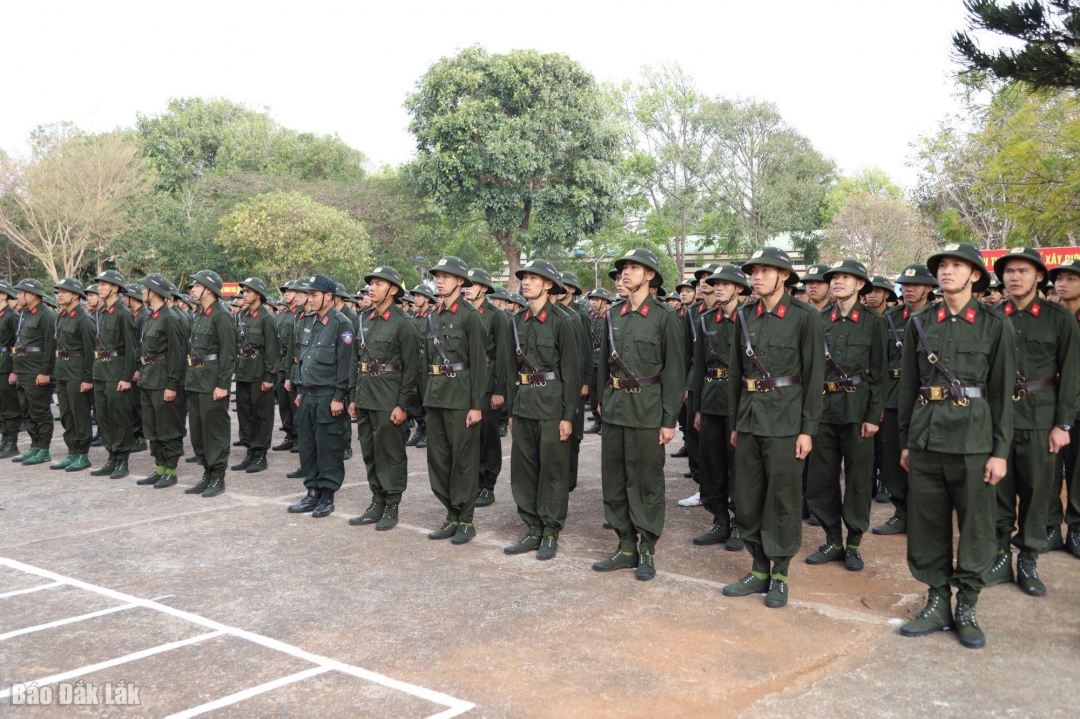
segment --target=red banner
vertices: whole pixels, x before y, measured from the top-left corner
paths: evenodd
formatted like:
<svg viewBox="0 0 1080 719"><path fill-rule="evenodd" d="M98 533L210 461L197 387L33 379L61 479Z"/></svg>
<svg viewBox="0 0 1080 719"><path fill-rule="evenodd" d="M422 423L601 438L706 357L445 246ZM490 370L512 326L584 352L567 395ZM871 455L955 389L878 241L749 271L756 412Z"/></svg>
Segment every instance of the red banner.
<svg viewBox="0 0 1080 719"><path fill-rule="evenodd" d="M1036 248L1048 269L1053 269L1069 258L1080 259L1080 247L1051 247L1049 248ZM993 271L994 262L1001 257L1009 253L1010 249L997 249L993 250L980 250L987 270Z"/></svg>
<svg viewBox="0 0 1080 719"><path fill-rule="evenodd" d="M222 296L225 298L231 298L237 296L241 290L239 283L231 282L224 282L222 288Z"/></svg>

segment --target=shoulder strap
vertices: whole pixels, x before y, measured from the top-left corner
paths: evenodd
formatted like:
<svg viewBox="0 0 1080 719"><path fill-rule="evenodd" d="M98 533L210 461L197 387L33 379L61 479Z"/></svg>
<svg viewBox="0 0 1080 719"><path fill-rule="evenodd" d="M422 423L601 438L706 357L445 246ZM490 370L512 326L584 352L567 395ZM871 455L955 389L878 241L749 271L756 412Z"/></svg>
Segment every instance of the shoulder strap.
<svg viewBox="0 0 1080 719"><path fill-rule="evenodd" d="M450 365L451 363L448 357L442 348L442 344L436 332L431 312L429 312L427 316L427 322L430 334L434 345L444 365Z"/></svg>
<svg viewBox="0 0 1080 719"><path fill-rule="evenodd" d="M631 389L640 387L637 378L625 364L616 351L611 316L611 309L606 314L606 318L609 340L609 345L610 355L616 362L627 377L627 384Z"/></svg>
<svg viewBox="0 0 1080 719"><path fill-rule="evenodd" d="M364 330L364 317L362 312L357 318L357 327L360 338L360 346L373 364L380 364L371 351L366 342L366 338ZM375 311L377 314L377 309Z"/></svg>
<svg viewBox="0 0 1080 719"><path fill-rule="evenodd" d="M701 324L702 335L705 339L709 354L726 367L729 364L721 358L715 351L706 327L705 318L703 315L699 317L700 326ZM721 310L717 310L718 313Z"/></svg>
<svg viewBox="0 0 1080 719"><path fill-rule="evenodd" d="M900 339L891 313L886 313L885 318L891 335L892 335L895 345L902 355L903 352L903 343Z"/></svg>
<svg viewBox="0 0 1080 719"><path fill-rule="evenodd" d="M530 371L531 373L536 374L540 372L523 351L521 347L516 317L511 317L511 323L515 345L515 352L522 360Z"/></svg>
<svg viewBox="0 0 1080 719"><path fill-rule="evenodd" d="M940 360L933 351L918 316L912 316L912 322L921 343L927 355L928 360L946 379L952 386L959 386L960 382Z"/></svg>
<svg viewBox="0 0 1080 719"><path fill-rule="evenodd" d="M762 375L765 378L771 378L771 375L758 358L755 353L752 346L750 335L742 309L738 309L737 314L744 339L745 353Z"/></svg>
<svg viewBox="0 0 1080 719"><path fill-rule="evenodd" d="M847 375L839 366L832 357L829 347L827 343L827 339L823 332L823 342L825 354L825 358L830 365L839 375L841 379L847 379Z"/></svg>

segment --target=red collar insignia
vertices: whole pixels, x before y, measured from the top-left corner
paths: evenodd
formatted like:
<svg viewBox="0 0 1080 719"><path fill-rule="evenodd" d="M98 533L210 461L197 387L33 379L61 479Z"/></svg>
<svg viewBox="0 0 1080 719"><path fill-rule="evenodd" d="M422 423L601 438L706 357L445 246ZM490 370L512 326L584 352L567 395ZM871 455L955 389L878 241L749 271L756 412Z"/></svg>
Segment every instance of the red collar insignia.
<svg viewBox="0 0 1080 719"><path fill-rule="evenodd" d="M1005 306L1004 311L1007 316L1011 316L1014 311L1014 307L1012 302L1007 302Z"/></svg>
<svg viewBox="0 0 1080 719"><path fill-rule="evenodd" d="M376 310L373 310L370 315L369 317L369 321L374 320L376 316Z"/></svg>
<svg viewBox="0 0 1080 719"><path fill-rule="evenodd" d="M212 307L207 307L204 314L207 316L211 315L212 311Z"/></svg>
<svg viewBox="0 0 1080 719"><path fill-rule="evenodd" d="M757 310L756 313L757 317L761 317L763 313L763 303L759 302L757 306Z"/></svg>
<svg viewBox="0 0 1080 719"><path fill-rule="evenodd" d="M974 308L968 308L964 314L964 319L970 324L974 324L976 317L976 312Z"/></svg>
<svg viewBox="0 0 1080 719"><path fill-rule="evenodd" d="M909 318L909 310L906 306L903 311L903 319L906 320Z"/></svg>
<svg viewBox="0 0 1080 719"><path fill-rule="evenodd" d="M70 319L71 318L75 317L76 313L75 310L71 310L69 314Z"/></svg>
<svg viewBox="0 0 1080 719"><path fill-rule="evenodd" d="M450 312L454 314L456 314L456 313L458 309L458 304L456 301L450 308Z"/></svg>
<svg viewBox="0 0 1080 719"><path fill-rule="evenodd" d="M834 309L831 313L831 322L835 323L838 320L839 316L838 311Z"/></svg>
<svg viewBox="0 0 1080 719"><path fill-rule="evenodd" d="M720 323L724 318L724 314L722 309L718 309L716 314L716 318L715 322Z"/></svg>
<svg viewBox="0 0 1080 719"><path fill-rule="evenodd" d="M685 315L685 307L681 308L680 307L679 314L680 317L684 317Z"/></svg>
<svg viewBox="0 0 1080 719"><path fill-rule="evenodd" d="M382 316L383 321L389 320L391 314L390 309L386 310Z"/></svg>
<svg viewBox="0 0 1080 719"><path fill-rule="evenodd" d="M115 305L108 309L108 314L113 314L115 309Z"/></svg>
<svg viewBox="0 0 1080 719"><path fill-rule="evenodd" d="M478 310L482 315L486 309L482 306L478 308Z"/></svg>
<svg viewBox="0 0 1080 719"><path fill-rule="evenodd" d="M6 312L6 308L4 309L0 309L0 317L2 317L4 316Z"/></svg>
<svg viewBox="0 0 1080 719"><path fill-rule="evenodd" d="M324 316L321 320L321 321L324 326L327 325L328 321L328 316Z"/></svg>
<svg viewBox="0 0 1080 719"><path fill-rule="evenodd" d="M537 317L541 323L544 323L546 319L547 313L546 315L546 310L542 310L541 312Z"/></svg>
<svg viewBox="0 0 1080 719"><path fill-rule="evenodd" d="M620 312L620 316L622 316L626 314L629 310L629 304L625 302Z"/></svg>
<svg viewBox="0 0 1080 719"><path fill-rule="evenodd" d="M156 320L159 316L159 311L155 311L153 314L151 319L152 319ZM70 316L74 316L74 312L72 312Z"/></svg>
<svg viewBox="0 0 1080 719"><path fill-rule="evenodd" d="M782 319L786 313L786 305L780 304L775 312L776 316Z"/></svg>
<svg viewBox="0 0 1080 719"><path fill-rule="evenodd" d="M1041 306L1037 302L1031 304L1029 311L1032 316L1038 317L1041 310Z"/></svg>
<svg viewBox="0 0 1080 719"><path fill-rule="evenodd" d="M937 315L937 322L944 322L946 315L946 308L943 306L939 308Z"/></svg>
<svg viewBox="0 0 1080 719"><path fill-rule="evenodd" d="M639 311L643 317L647 317L649 311L650 305L646 304L643 304Z"/></svg>
<svg viewBox="0 0 1080 719"><path fill-rule="evenodd" d="M30 314L35 316L38 308L36 305L35 307L31 309Z"/></svg>
<svg viewBox="0 0 1080 719"><path fill-rule="evenodd" d="M855 309L851 311L850 317L854 322L858 322L860 314L858 310L856 309Z"/></svg>
<svg viewBox="0 0 1080 719"><path fill-rule="evenodd" d="M251 313L251 316L253 319L257 318L258 314L258 311L255 311Z"/></svg>

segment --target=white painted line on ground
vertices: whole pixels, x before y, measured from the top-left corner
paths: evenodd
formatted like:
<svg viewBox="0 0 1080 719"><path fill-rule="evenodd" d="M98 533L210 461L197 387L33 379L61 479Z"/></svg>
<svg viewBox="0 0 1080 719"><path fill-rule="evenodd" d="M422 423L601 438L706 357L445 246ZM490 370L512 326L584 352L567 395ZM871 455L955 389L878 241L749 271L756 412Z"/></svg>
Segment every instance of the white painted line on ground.
<svg viewBox="0 0 1080 719"><path fill-rule="evenodd" d="M61 586L65 586L60 582L54 582L40 585L26 589L11 591L0 595L0 599L37 592L37 591L49 589Z"/></svg>
<svg viewBox="0 0 1080 719"><path fill-rule="evenodd" d="M216 631L208 633L132 653L118 658L105 661L39 679L32 680L38 687L53 684L141 659L223 635L226 632ZM0 699L9 698L11 689L0 691Z"/></svg>
<svg viewBox="0 0 1080 719"><path fill-rule="evenodd" d="M457 716L475 707L475 705L440 692L397 680L323 656L314 654L275 639L223 624L199 615L71 578L8 558L0 557L0 564L25 573L39 576L127 603L121 607L70 620L75 621L101 614L137 606L152 609L207 628L245 639L261 646L284 653L328 669L338 671L448 707L448 711L435 715L441 718ZM66 623L65 619L53 624ZM6 636L0 634L0 641Z"/></svg>
<svg viewBox="0 0 1080 719"><path fill-rule="evenodd" d="M253 687L169 716L165 719L187 719L228 706L269 691L331 671L330 667L318 666Z"/></svg>
<svg viewBox="0 0 1080 719"><path fill-rule="evenodd" d="M117 612L135 608L139 606L137 603L129 603L119 606L110 608L79 616L71 617L43 624L9 632L4 634L0 634L0 642L19 636L70 624Z"/></svg>

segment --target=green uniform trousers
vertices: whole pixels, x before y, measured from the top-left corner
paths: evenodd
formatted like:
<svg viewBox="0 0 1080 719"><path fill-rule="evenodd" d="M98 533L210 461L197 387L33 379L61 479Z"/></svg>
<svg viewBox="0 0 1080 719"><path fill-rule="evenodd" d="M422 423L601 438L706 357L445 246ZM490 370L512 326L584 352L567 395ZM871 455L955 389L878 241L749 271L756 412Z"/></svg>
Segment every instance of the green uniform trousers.
<svg viewBox="0 0 1080 719"><path fill-rule="evenodd" d="M768 437L739 432L735 452L735 480L733 484L733 497L738 508L736 520L746 547L753 559L753 571L787 577L790 559L800 550L802 535L801 510L801 485L804 460L797 459L795 453L796 436L784 437Z"/></svg>
<svg viewBox="0 0 1080 719"><path fill-rule="evenodd" d="M638 429L604 422L602 430L601 455L601 475L605 517L619 536L621 549L628 551L635 550L639 537L642 547L653 548L662 534L665 517L665 481L664 477L665 447L659 443L659 428Z"/></svg>
<svg viewBox="0 0 1080 719"><path fill-rule="evenodd" d="M830 544L844 546L842 525L848 528L848 546L860 546L862 536L868 528L873 491L874 439L860 437L861 423L834 424L822 422L813 440L814 448L809 460L810 466L806 495L806 500L810 510L818 519ZM841 497L841 469L844 477L844 491Z"/></svg>
<svg viewBox="0 0 1080 719"><path fill-rule="evenodd" d="M908 472L900 465L901 447L899 431L898 409L885 409L884 418L879 432L882 436L883 445L882 468L881 476L884 483L889 492L896 516L902 519L906 519L908 514L907 502L908 494Z"/></svg>
<svg viewBox="0 0 1080 719"><path fill-rule="evenodd" d="M0 379L0 429L4 441L16 442L22 425L22 412L17 390L14 385L9 384L8 375L4 374Z"/></svg>
<svg viewBox="0 0 1080 719"><path fill-rule="evenodd" d="M348 417L344 409L337 417L333 416L331 409L333 390L323 392L304 392L294 417L298 435L300 468L304 475L304 486L309 489L326 489L337 491L344 481L344 454L346 446L345 433Z"/></svg>
<svg viewBox="0 0 1080 719"><path fill-rule="evenodd" d="M296 430L294 422L295 397L296 399L295 391L286 390L284 386L284 379L279 379L275 386L275 390L278 408L279 417L281 421L286 440L291 441L296 441Z"/></svg>
<svg viewBox="0 0 1080 719"><path fill-rule="evenodd" d="M511 453L511 486L518 513L532 535L558 537L565 524L568 507L569 485L569 458L567 444L559 439L559 419L541 420L514 416Z"/></svg>
<svg viewBox="0 0 1080 719"><path fill-rule="evenodd" d="M143 419L142 404L140 400L140 390L137 382L132 382L132 387L130 391L133 393L132 402L132 413L133 435L137 438L145 438L145 434L143 424Z"/></svg>
<svg viewBox="0 0 1080 719"><path fill-rule="evenodd" d="M1049 523L1048 512L1054 485L1054 477L1058 456L1048 451L1049 430L1028 430L1014 429L1013 438L1009 453L1007 474L995 487L997 499L996 523L998 546L999 550L1009 551L1009 542L1014 531L1018 527L1021 548L1034 552L1046 551L1048 544L1046 528Z"/></svg>
<svg viewBox="0 0 1080 719"><path fill-rule="evenodd" d="M262 392L260 382L243 382L237 381L235 390L239 431L239 440L254 454L266 454L270 448L273 429L273 408L275 399L273 390Z"/></svg>
<svg viewBox="0 0 1080 719"><path fill-rule="evenodd" d="M1071 531L1080 531L1080 473L1078 465L1080 461L1080 426L1074 426L1070 432L1070 444L1065 447L1059 455L1049 499L1048 530L1056 527L1060 528L1063 521ZM1061 500L1063 483L1068 497L1064 509Z"/></svg>
<svg viewBox="0 0 1080 719"><path fill-rule="evenodd" d="M22 415L25 419L28 433L31 439L31 446L49 450L54 430L54 422L51 406L53 389L51 383L44 386L37 386L36 381L37 374L18 374L16 389Z"/></svg>
<svg viewBox="0 0 1080 719"><path fill-rule="evenodd" d="M140 398L144 423L145 437L150 444L151 453L157 466L163 466L168 469L176 469L183 449L182 442L184 429L181 392L177 392L176 398L170 402L164 401L164 389L149 390L140 388Z"/></svg>
<svg viewBox="0 0 1080 719"><path fill-rule="evenodd" d="M357 433L369 485L375 502L398 505L407 485L407 460L405 443L408 430L405 424L395 425L390 421L391 411L371 410L357 408Z"/></svg>
<svg viewBox="0 0 1080 719"><path fill-rule="evenodd" d="M571 435L566 444L569 451L568 470L569 475L568 484L569 491L573 491L577 486L580 449L584 436L584 410L586 398L580 398L578 409L573 420L573 429Z"/></svg>
<svg viewBox="0 0 1080 719"><path fill-rule="evenodd" d="M224 478L227 467L231 445L231 426L228 397L215 401L211 392L200 392L188 391L187 398L189 412L190 438L192 447L199 462L213 477Z"/></svg>
<svg viewBox="0 0 1080 719"><path fill-rule="evenodd" d="M91 424L91 402L92 392L80 392L81 381L58 380L56 391L60 414L61 425L64 429L63 438L69 454L85 454L89 452L92 433Z"/></svg>
<svg viewBox="0 0 1080 719"><path fill-rule="evenodd" d="M735 507L730 500L734 470L734 458L735 448L730 445L730 435L732 427L731 417L702 413L700 424L700 447L698 480L700 485L700 498L703 506L713 517L714 524L728 526L730 519L729 511Z"/></svg>
<svg viewBox="0 0 1080 719"><path fill-rule="evenodd" d="M480 489L494 490L497 480L502 468L502 450L501 439L499 435L500 417L500 410L493 410L490 405L491 395L485 397L482 413L482 418L479 430L480 439L479 460L479 485Z"/></svg>
<svg viewBox="0 0 1080 719"><path fill-rule="evenodd" d="M427 464L432 491L447 510L447 520L472 524L475 503L479 490L480 424L466 428L465 423L469 409L451 409L428 407L427 412Z"/></svg>
<svg viewBox="0 0 1080 719"><path fill-rule="evenodd" d="M101 445L108 450L110 457L126 458L135 440L132 425L132 403L135 399L134 388L123 392L117 389L118 382L114 380L95 380L94 400L97 416Z"/></svg>
<svg viewBox="0 0 1080 719"><path fill-rule="evenodd" d="M983 575L992 565L998 552L995 529L995 488L982 480L988 454L948 454L923 450L909 449L908 542L908 564L913 576L945 596L950 595L949 585L957 587L974 603L984 585ZM953 562L953 514L955 510L960 537Z"/></svg>
<svg viewBox="0 0 1080 719"><path fill-rule="evenodd" d="M684 433L687 450L688 467L694 481L700 484L701 480L700 475L700 451L701 445L700 432L694 428L694 412L689 411L689 398L688 398L686 427Z"/></svg>

